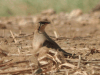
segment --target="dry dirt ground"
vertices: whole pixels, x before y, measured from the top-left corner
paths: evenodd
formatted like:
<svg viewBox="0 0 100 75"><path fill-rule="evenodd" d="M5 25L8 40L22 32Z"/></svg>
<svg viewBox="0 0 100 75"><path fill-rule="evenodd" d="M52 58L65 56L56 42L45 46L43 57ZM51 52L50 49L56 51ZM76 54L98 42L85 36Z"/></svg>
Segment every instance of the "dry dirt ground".
<svg viewBox="0 0 100 75"><path fill-rule="evenodd" d="M34 57L32 57L32 50L33 50L32 46L32 42L34 34L35 27L37 22L40 20L47 18L50 21L52 21L51 24L46 27L46 31L49 36L57 43L59 44L61 48L65 50L67 52L74 54L76 54L77 58L69 58L65 60L67 60L69 59L69 63L70 63L76 66L79 64L80 66L78 67L81 67L76 69L68 68L67 68L62 71L51 73L46 73L46 75L100 75L100 14L99 14L100 12L96 12L87 14L79 13L77 12L79 10L74 10L75 13L76 11L77 13L75 14L71 14L74 12L70 12L72 13L61 13L57 14L54 12L53 11L49 13L49 12L46 11L34 16L29 16L19 17L21 16L13 17L1 17L0 20L0 28L1 26L0 33L0 50L1 48L0 57L0 75L32 75L33 70L29 68L32 68L31 63L30 61L34 61ZM55 38L54 31L56 31L58 35L58 39ZM12 37L11 32L12 32L15 38ZM79 55L82 58L80 59L79 60ZM7 52L7 57L6 55ZM81 61L80 63L78 62ZM5 28L6 26L6 30ZM78 13L78 15L77 14Z"/></svg>

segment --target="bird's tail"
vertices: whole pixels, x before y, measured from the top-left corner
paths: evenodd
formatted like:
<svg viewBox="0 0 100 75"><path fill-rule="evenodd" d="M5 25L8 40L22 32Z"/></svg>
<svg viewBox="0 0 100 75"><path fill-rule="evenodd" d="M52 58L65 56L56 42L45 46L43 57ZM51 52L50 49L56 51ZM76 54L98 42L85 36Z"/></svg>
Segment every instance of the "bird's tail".
<svg viewBox="0 0 100 75"><path fill-rule="evenodd" d="M58 51L62 51L65 57L69 57L67 56L72 57L72 54L65 51L61 49Z"/></svg>

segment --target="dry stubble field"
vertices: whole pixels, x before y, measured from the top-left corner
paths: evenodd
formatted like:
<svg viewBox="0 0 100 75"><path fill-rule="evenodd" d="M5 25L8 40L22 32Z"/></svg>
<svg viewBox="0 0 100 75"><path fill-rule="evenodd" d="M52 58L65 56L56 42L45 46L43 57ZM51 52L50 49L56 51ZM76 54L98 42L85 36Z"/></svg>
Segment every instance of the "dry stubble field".
<svg viewBox="0 0 100 75"><path fill-rule="evenodd" d="M78 65L78 64L80 65L80 68L76 68L74 69L65 67L64 70L65 71L54 72L53 74L56 75L79 75L100 75L100 34L100 16L99 12L92 13L88 14L81 13L75 14L67 13L63 13L63 12L58 14L54 13L53 9L52 12L46 12L49 10L42 12L40 12L42 13L34 16L29 16L19 17L21 16L13 17L1 17L0 20L0 28L1 26L0 33L0 51L1 49L0 56L0 75L31 75L34 70L29 69L33 67L31 66L34 61L34 57L32 57L32 50L33 52L32 45L32 41L36 24L37 21L40 20L47 18L49 21L53 20L53 22L51 22L51 24L46 27L46 31L51 38L60 45L60 47L66 51L67 52L74 54L76 54L76 56L81 56L81 59L78 58L80 57L74 58L66 58L67 62L68 62L76 66ZM55 30L59 36L57 40L55 37L54 32ZM11 31L14 35L15 36L15 40L13 38L11 34ZM51 71L50 73L46 73L46 75L52 75L52 73ZM7 55L8 56L4 55L6 50ZM5 28L2 26L6 26L6 29L2 29ZM75 10L76 12L80 10ZM80 64L79 63L79 60L81 61ZM17 42L15 42L16 39ZM62 69L61 67L60 69ZM66 71L65 70L65 69L66 68Z"/></svg>

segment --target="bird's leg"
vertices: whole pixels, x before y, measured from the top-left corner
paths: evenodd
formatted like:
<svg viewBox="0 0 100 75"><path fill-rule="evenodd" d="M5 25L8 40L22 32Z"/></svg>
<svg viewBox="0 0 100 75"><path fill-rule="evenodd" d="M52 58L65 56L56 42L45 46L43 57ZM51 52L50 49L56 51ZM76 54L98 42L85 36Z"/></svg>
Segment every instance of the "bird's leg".
<svg viewBox="0 0 100 75"><path fill-rule="evenodd" d="M37 65L37 69L34 73L34 74L38 75L36 74L41 74L42 72L41 66L38 60L38 56L35 56L35 60L37 64L36 67Z"/></svg>

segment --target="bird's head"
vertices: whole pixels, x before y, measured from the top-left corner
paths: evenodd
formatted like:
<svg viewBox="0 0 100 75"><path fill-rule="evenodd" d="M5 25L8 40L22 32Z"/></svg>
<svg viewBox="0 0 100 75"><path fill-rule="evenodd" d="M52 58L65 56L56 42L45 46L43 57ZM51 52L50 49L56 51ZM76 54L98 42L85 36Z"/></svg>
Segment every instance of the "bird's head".
<svg viewBox="0 0 100 75"><path fill-rule="evenodd" d="M47 21L41 21L40 20L39 25L38 31L44 31L46 26L48 26L46 25L51 23Z"/></svg>

